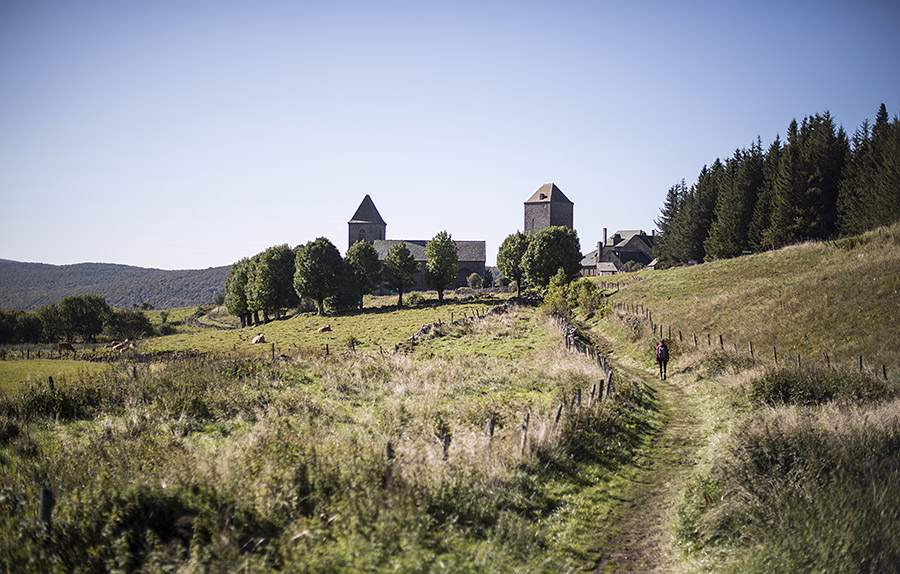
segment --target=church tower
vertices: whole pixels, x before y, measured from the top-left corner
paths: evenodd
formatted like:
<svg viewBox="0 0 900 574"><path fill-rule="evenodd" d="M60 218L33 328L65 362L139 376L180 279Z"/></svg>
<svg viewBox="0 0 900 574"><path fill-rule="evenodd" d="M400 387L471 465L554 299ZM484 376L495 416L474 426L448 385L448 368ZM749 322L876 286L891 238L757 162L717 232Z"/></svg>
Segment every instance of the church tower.
<svg viewBox="0 0 900 574"><path fill-rule="evenodd" d="M367 194L362 201L352 218L348 223L349 229L349 236L348 247L359 241L367 241L372 243L376 240L384 240L386 232L386 223L382 218L369 195Z"/></svg>
<svg viewBox="0 0 900 574"><path fill-rule="evenodd" d="M524 204L525 216L525 233L534 234L545 228L552 226L564 226L574 229L573 220L573 204L554 183L547 183L540 187Z"/></svg>

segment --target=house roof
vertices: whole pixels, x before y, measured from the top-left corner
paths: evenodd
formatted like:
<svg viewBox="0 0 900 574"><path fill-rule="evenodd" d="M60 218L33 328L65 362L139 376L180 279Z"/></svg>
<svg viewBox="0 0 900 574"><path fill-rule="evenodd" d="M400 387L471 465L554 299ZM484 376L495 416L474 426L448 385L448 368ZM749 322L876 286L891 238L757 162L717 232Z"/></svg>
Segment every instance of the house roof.
<svg viewBox="0 0 900 574"><path fill-rule="evenodd" d="M349 223L376 223L386 225L386 223L381 216L374 204L370 196L367 194L362 201Z"/></svg>
<svg viewBox="0 0 900 574"><path fill-rule="evenodd" d="M425 248L429 240L375 240L373 245L378 254L380 260L384 260L388 251L397 243L404 242L415 260L419 262L426 261ZM486 252L485 241L461 241L453 240L457 247L459 262L484 262Z"/></svg>
<svg viewBox="0 0 900 574"><path fill-rule="evenodd" d="M616 265L612 262L601 262L596 264L596 269L599 274L606 274L604 273L614 274L618 272Z"/></svg>
<svg viewBox="0 0 900 574"><path fill-rule="evenodd" d="M554 183L546 183L539 188L525 203L562 203L573 204Z"/></svg>
<svg viewBox="0 0 900 574"><path fill-rule="evenodd" d="M581 261L581 267L592 267L596 265L597 261L598 250L596 249L585 255Z"/></svg>

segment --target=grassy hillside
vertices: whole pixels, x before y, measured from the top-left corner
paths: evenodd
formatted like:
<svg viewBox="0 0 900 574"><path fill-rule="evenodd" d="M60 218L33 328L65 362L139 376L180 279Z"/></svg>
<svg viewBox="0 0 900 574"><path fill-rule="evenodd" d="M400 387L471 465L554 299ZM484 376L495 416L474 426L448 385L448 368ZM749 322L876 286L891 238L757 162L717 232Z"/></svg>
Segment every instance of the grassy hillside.
<svg viewBox="0 0 900 574"><path fill-rule="evenodd" d="M885 364L900 369L900 249L900 224L856 237L835 242L802 244L771 252L662 271L641 272L612 297L613 302L638 305L650 310L654 321L662 324L666 335L670 326L687 338L694 332L704 345L709 335L717 346L721 334L727 348L746 350L752 341L757 353L772 357L772 347L777 347L783 359L795 361L798 353L804 363L824 363L824 353L828 353L830 360L846 364L854 363L861 354L869 367Z"/></svg>
<svg viewBox="0 0 900 574"><path fill-rule="evenodd" d="M70 265L53 265L0 260L0 307L6 310L17 309L32 311L48 303L56 302L69 295L91 293L103 296L109 304L117 308L130 309L135 304L149 303L156 308L169 308L210 303L216 293L223 293L225 280L230 267L226 266L199 270L182 270L172 271L102 263L85 263Z"/></svg>
<svg viewBox="0 0 900 574"><path fill-rule="evenodd" d="M834 243L798 245L774 252L696 266L639 274L612 298L628 307L607 319L591 318L594 328L613 343L619 362L651 371L658 331L652 331L648 314L631 312L633 304L651 310L654 322L689 335L682 341L673 336L669 382L690 398L698 422L692 432L700 444L687 462L692 468L690 480L673 486L682 493L668 526L682 553L679 563L667 563L661 572L893 572L900 561L900 458L900 362L897 325L900 282L900 229L896 226ZM783 361L775 367L770 345L778 345ZM867 356L869 368L859 373L855 356ZM753 341L757 351L752 360L746 342ZM886 363L888 378L872 364ZM701 338L698 347L688 338L693 331ZM724 335L725 349L718 348L717 334ZM825 364L823 351L830 353L830 368ZM713 346L706 343L706 333L712 333Z"/></svg>

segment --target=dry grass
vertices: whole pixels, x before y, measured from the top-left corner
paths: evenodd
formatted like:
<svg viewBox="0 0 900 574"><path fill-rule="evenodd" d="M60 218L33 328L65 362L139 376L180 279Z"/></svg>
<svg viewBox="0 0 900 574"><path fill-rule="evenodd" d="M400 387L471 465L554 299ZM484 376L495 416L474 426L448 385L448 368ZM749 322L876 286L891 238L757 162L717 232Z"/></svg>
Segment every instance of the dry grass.
<svg viewBox="0 0 900 574"><path fill-rule="evenodd" d="M715 346L721 334L727 348L746 352L751 341L760 357L772 357L772 347L777 347L783 360L795 361L798 354L804 364L825 363L824 353L828 353L830 362L853 365L861 354L869 368L879 368L882 363L900 370L900 346L895 344L900 319L900 224L839 242L801 244L780 250L695 266L641 273L613 297L613 301L641 304L653 311L653 319L666 330L671 324L675 338L679 329L687 341L693 332L705 343L706 334L711 334Z"/></svg>

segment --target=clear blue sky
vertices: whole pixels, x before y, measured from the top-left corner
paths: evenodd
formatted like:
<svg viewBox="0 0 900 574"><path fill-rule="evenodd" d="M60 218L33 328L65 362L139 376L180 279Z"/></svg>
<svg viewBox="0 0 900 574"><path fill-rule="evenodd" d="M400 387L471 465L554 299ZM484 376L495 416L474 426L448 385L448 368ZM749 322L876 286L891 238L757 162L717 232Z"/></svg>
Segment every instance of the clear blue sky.
<svg viewBox="0 0 900 574"><path fill-rule="evenodd" d="M900 112L900 5L897 1L595 2L317 2L85 1L3 0L0 9L0 258L60 264L94 261L173 269L223 266L277 244L297 245L324 235L345 252L348 221L365 194L370 194L388 225L388 239L426 239L445 229L456 239L486 239L489 265L504 237L523 227L523 203L541 184L554 181L575 204L575 225L586 253L607 229L652 229L669 187L683 178L692 184L703 166L761 138L766 146L793 120L828 110L849 135L884 102L892 117Z"/></svg>

